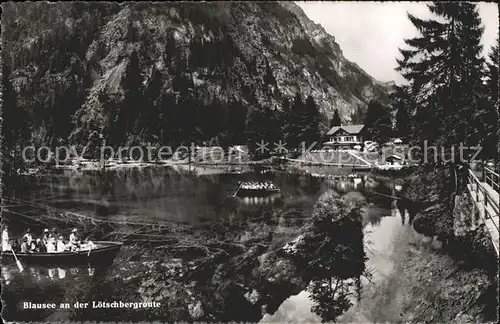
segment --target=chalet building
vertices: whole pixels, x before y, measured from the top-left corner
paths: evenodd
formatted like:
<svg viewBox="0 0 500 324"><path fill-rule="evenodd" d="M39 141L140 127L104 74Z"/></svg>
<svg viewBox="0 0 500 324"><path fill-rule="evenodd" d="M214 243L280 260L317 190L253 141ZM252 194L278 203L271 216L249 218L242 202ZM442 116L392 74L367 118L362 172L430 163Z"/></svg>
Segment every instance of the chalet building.
<svg viewBox="0 0 500 324"><path fill-rule="evenodd" d="M365 129L364 125L360 124L361 125L355 125L335 126L330 129L326 134L326 138L323 144L325 147L334 148L355 148L357 145L363 148L363 144L365 139L364 129Z"/></svg>

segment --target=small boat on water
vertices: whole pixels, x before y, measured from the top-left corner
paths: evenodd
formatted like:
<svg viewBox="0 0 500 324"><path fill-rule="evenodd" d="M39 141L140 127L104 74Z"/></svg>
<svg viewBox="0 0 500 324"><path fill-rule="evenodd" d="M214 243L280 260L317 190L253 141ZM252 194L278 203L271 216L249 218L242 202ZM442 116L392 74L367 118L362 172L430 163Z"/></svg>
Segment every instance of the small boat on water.
<svg viewBox="0 0 500 324"><path fill-rule="evenodd" d="M276 187L273 183L268 181L264 182L255 182L252 181L248 182L240 182L238 188L233 196L244 197L262 197L280 193L280 189Z"/></svg>
<svg viewBox="0 0 500 324"><path fill-rule="evenodd" d="M105 265L111 264L123 243L119 242L101 241L94 241L91 249L87 246L83 245L79 251L73 252L68 251L60 252L39 252L27 253L15 252L15 255L21 263L47 265L73 265L82 264ZM15 262L14 254L10 251L3 251L1 255L2 259L2 262L11 261Z"/></svg>

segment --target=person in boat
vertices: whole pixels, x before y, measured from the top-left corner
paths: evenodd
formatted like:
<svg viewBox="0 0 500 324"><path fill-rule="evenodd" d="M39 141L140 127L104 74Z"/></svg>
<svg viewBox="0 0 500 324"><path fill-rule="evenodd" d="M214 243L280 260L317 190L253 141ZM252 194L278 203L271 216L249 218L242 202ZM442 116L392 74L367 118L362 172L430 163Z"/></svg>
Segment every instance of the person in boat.
<svg viewBox="0 0 500 324"><path fill-rule="evenodd" d="M48 238L46 246L46 250L49 254L50 253L56 252L56 241L55 236L51 233Z"/></svg>
<svg viewBox="0 0 500 324"><path fill-rule="evenodd" d="M63 236L61 234L58 238L57 242L56 247L57 252L64 252L66 250L66 246L63 240Z"/></svg>
<svg viewBox="0 0 500 324"><path fill-rule="evenodd" d="M6 224L2 233L2 251L8 251L12 250L12 247L9 242L8 226Z"/></svg>
<svg viewBox="0 0 500 324"><path fill-rule="evenodd" d="M68 248L69 246L70 251L77 251L80 247L80 240L78 234L78 232L76 228L74 228L71 232L69 239Z"/></svg>
<svg viewBox="0 0 500 324"><path fill-rule="evenodd" d="M33 241L33 240L30 229L28 228L26 232L23 237L23 242L25 237L26 239L26 240L28 247L31 247L31 245Z"/></svg>
<svg viewBox="0 0 500 324"><path fill-rule="evenodd" d="M32 248L32 252L38 253L43 252L43 246L42 239L39 238L33 243Z"/></svg>
<svg viewBox="0 0 500 324"><path fill-rule="evenodd" d="M44 229L44 232L42 236L42 242L44 246L46 246L48 241L49 235L49 231L48 229Z"/></svg>
<svg viewBox="0 0 500 324"><path fill-rule="evenodd" d="M35 241L34 239L28 247L30 252L34 252L36 248L36 240Z"/></svg>
<svg viewBox="0 0 500 324"><path fill-rule="evenodd" d="M28 239L25 235L22 240L21 247L21 253L30 253L31 251L28 244Z"/></svg>

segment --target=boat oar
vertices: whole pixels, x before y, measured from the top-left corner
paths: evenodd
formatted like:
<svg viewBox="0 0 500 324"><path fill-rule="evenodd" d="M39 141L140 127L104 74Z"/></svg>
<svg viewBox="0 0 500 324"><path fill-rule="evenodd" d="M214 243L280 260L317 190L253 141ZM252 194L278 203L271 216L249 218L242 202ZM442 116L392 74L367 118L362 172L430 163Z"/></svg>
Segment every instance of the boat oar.
<svg viewBox="0 0 500 324"><path fill-rule="evenodd" d="M92 249L93 245L93 244L90 240L88 244L89 250L87 256L88 258L90 255L90 253Z"/></svg>
<svg viewBox="0 0 500 324"><path fill-rule="evenodd" d="M20 272L23 272L24 269L21 263L18 259L13 249L11 249L11 251L16 261L16 263L18 267Z"/></svg>
<svg viewBox="0 0 500 324"><path fill-rule="evenodd" d="M233 197L237 197L236 196L241 187L241 183L240 183L236 191L233 195Z"/></svg>

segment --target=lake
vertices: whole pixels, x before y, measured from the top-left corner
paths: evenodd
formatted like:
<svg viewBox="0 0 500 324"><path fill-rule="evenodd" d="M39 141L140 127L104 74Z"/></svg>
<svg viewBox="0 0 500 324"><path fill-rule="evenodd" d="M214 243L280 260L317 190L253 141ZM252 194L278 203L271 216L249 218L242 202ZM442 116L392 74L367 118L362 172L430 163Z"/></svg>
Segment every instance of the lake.
<svg viewBox="0 0 500 324"><path fill-rule="evenodd" d="M33 223L19 215L58 217L58 213L71 212L103 219L130 222L147 222L157 224L177 224L190 230L195 241L198 237L197 233L206 227L226 223L234 229L222 234L239 244L266 235L270 237L265 249L257 255L263 255L277 249L298 237L315 204L321 197L332 196L364 201L366 205L363 210L364 237L367 257L366 266L372 276L370 281L360 278L362 288L356 298L350 297L353 306L342 312L339 321L398 321L398 306L382 304L376 293L379 285L385 285L384 279L394 271L399 251L416 235L408 222L409 215L400 200L394 199L401 188L401 180L381 179L367 173L331 180L319 170L314 175L285 172L249 172L237 174L220 174L194 175L164 166L108 171L104 177L97 172L81 172L67 171L47 174L41 177L23 179L7 196L6 203L12 202L6 214L13 235L20 235L27 225L37 235L47 226L60 228L67 236L71 227L61 228L61 222L49 221L45 225ZM173 257L161 253L153 246L135 245L131 238L130 243L123 247L112 266L104 268L86 267L71 268L26 266L21 274L15 265L2 266L5 307L3 314L6 320L90 320L95 309L23 310L23 302L41 303L48 302L73 304L77 301L108 300L139 301L154 297L146 289L147 274L161 266L171 269L173 264L191 261L183 256ZM251 305L237 314L226 309L202 319L259 321L266 322L321 322L321 317L310 310L313 305L308 288L291 292L285 291L266 298L276 305L257 309ZM128 313L113 308L100 313L102 320L130 320L135 316L142 320L146 314L151 319L186 320L185 313L193 314L191 304L196 305L196 301L184 301L177 295L178 312L164 308L149 312L139 310ZM267 181L272 181L281 191L281 195L268 197L233 197L239 181ZM192 294L204 303L204 296L212 296L210 291L199 292L193 283ZM251 300L250 294L235 290L229 294L230 299L244 298ZM112 228L116 232L127 231L127 225ZM85 226L82 236L87 236L93 229ZM165 286L161 279L155 277L154 285ZM205 316L211 312L209 306L203 306ZM259 291L258 282L256 287L244 291ZM179 280L167 284L177 287Z"/></svg>

